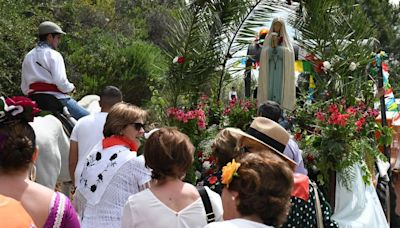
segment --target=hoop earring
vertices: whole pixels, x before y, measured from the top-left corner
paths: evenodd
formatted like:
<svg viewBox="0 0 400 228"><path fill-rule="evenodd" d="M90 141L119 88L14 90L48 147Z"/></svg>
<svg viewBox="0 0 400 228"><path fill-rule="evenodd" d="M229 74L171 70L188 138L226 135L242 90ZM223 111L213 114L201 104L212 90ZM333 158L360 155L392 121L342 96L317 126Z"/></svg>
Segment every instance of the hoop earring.
<svg viewBox="0 0 400 228"><path fill-rule="evenodd" d="M33 164L30 169L29 176L29 180L34 181L35 183L36 179L36 168L35 164Z"/></svg>

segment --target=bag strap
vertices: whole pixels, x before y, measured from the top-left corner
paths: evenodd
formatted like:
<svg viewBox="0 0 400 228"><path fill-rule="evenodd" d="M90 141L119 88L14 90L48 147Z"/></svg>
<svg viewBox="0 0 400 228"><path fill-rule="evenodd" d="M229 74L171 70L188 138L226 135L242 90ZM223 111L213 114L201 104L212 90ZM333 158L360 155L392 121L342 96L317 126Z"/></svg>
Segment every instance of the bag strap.
<svg viewBox="0 0 400 228"><path fill-rule="evenodd" d="M198 186L197 189L199 193L203 203L206 213L206 217L207 223L210 223L215 221L215 214L214 214L210 200L210 199L204 186Z"/></svg>
<svg viewBox="0 0 400 228"><path fill-rule="evenodd" d="M323 222L321 206L318 191L318 189L315 183L315 182L310 181L310 182L315 194L315 204L317 225L318 228L322 228L324 227Z"/></svg>

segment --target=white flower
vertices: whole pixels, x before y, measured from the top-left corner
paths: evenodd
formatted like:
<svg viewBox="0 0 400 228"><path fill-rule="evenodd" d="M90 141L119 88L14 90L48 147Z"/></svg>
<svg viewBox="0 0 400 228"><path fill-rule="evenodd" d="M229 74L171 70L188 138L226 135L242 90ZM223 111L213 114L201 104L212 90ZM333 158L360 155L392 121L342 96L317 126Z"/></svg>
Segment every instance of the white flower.
<svg viewBox="0 0 400 228"><path fill-rule="evenodd" d="M201 173L200 172L196 170L195 173L196 178L199 179L201 178Z"/></svg>
<svg viewBox="0 0 400 228"><path fill-rule="evenodd" d="M203 165L203 168L207 170L210 169L211 165L212 164L208 161L204 161L206 162L203 162L202 167Z"/></svg>
<svg viewBox="0 0 400 228"><path fill-rule="evenodd" d="M332 57L334 58L331 59L331 63L334 64L338 63L338 61L339 63L341 59L342 58L337 55L336 55Z"/></svg>
<svg viewBox="0 0 400 228"><path fill-rule="evenodd" d="M349 66L349 70L352 71L354 71L357 67L359 65L353 62L351 62Z"/></svg>
<svg viewBox="0 0 400 228"><path fill-rule="evenodd" d="M178 62L179 56L176 56L173 60L173 62L174 64Z"/></svg>
<svg viewBox="0 0 400 228"><path fill-rule="evenodd" d="M331 69L331 63L329 61L325 61L324 60L322 69L326 72Z"/></svg>

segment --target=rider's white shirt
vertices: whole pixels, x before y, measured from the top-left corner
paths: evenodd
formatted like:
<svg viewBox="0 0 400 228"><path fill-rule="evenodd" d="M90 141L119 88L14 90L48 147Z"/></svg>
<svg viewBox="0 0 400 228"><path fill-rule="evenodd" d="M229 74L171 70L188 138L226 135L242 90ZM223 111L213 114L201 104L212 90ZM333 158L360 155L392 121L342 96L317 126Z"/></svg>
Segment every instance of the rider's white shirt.
<svg viewBox="0 0 400 228"><path fill-rule="evenodd" d="M74 127L70 137L70 140L74 141L78 143L78 160L77 165L75 171L75 181L77 182L81 173L83 169L83 164L88 154L95 145L100 142L103 138L103 130L107 115L104 111L99 113L95 113L81 118Z"/></svg>
<svg viewBox="0 0 400 228"><path fill-rule="evenodd" d="M54 92L41 92L55 95L59 99L65 98L69 98L69 96L63 93L67 93L72 92L75 88L73 84L69 82L67 78L64 61L62 56L60 53L46 45L47 46L38 46L31 50L25 57L22 65L22 69L21 90L26 96L29 92L29 85L36 82L42 82L51 84L55 84L62 93Z"/></svg>

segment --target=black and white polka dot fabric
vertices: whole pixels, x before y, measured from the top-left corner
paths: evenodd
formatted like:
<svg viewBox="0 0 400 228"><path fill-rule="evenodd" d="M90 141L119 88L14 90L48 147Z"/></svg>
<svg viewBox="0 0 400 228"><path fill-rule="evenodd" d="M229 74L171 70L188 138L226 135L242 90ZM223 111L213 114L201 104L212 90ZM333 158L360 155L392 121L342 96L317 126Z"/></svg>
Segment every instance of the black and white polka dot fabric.
<svg viewBox="0 0 400 228"><path fill-rule="evenodd" d="M317 228L317 221L315 205L315 193L310 183L310 195L308 201L302 199L297 197L291 197L291 208L289 213L288 218L286 223L281 226L284 228ZM329 203L325 199L322 193L318 191L321 206L323 221L324 228L337 228L338 224L331 218L331 209Z"/></svg>

